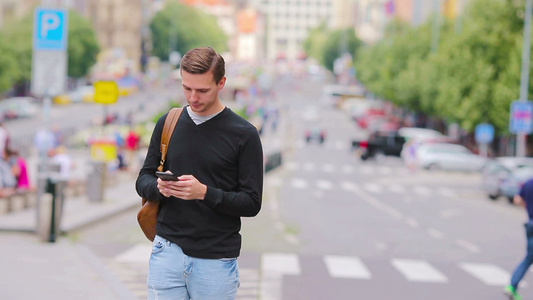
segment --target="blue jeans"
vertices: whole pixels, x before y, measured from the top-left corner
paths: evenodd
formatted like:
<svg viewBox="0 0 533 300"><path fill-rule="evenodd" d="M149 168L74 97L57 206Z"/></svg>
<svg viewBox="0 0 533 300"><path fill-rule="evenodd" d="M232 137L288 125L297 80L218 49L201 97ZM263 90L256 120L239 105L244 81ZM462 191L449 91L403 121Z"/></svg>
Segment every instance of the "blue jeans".
<svg viewBox="0 0 533 300"><path fill-rule="evenodd" d="M191 300L234 300L239 286L239 271L237 258L209 259L196 258L185 255L179 246L157 235L153 242L153 246L149 264L148 285L148 300Z"/></svg>
<svg viewBox="0 0 533 300"><path fill-rule="evenodd" d="M517 291L519 283L522 279L530 267L533 263L533 220L525 224L525 228L527 240L527 253L524 259L516 269L513 274L511 280L511 284Z"/></svg>

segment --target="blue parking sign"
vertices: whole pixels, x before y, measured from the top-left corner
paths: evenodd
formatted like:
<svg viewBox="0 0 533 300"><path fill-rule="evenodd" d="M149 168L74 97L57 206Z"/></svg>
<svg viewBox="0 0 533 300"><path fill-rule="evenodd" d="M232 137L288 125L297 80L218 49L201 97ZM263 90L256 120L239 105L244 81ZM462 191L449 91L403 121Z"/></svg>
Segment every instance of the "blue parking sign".
<svg viewBox="0 0 533 300"><path fill-rule="evenodd" d="M533 132L533 102L529 101L516 100L511 103L510 132L514 134L520 133L529 134Z"/></svg>
<svg viewBox="0 0 533 300"><path fill-rule="evenodd" d="M476 126L475 131L475 138L478 143L483 144L488 144L492 142L494 138L495 131L493 125L485 123L481 123Z"/></svg>
<svg viewBox="0 0 533 300"><path fill-rule="evenodd" d="M68 13L66 10L58 9L49 9L37 8L35 12L34 21L34 42L33 46L34 50L55 50L64 51L67 49L68 33Z"/></svg>

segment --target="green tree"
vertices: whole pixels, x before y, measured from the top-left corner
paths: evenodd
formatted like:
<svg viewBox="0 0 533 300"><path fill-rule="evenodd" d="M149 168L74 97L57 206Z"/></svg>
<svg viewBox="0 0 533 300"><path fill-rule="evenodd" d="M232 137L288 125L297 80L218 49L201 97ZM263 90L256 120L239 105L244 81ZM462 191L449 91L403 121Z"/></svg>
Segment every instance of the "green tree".
<svg viewBox="0 0 533 300"><path fill-rule="evenodd" d="M97 58L100 48L94 28L88 20L76 12L71 10L69 13L69 28L68 33L69 37L68 50L68 76L75 78L80 78L88 74L93 65L96 63Z"/></svg>
<svg viewBox="0 0 533 300"><path fill-rule="evenodd" d="M0 42L0 48L4 48L0 53L0 61L5 53L10 53L13 59L8 59L16 65L16 72L11 71L10 79L3 81L9 84L18 83L27 82L31 80L32 57L33 15L29 15L21 19L17 20L12 23L6 24L0 32L0 41L10 41L6 43ZM86 75L94 64L99 51L100 50L93 27L83 16L74 11L69 11L69 18L68 41L68 76L78 78ZM4 67L4 62L0 64Z"/></svg>
<svg viewBox="0 0 533 300"><path fill-rule="evenodd" d="M19 71L16 63L15 56L11 49L7 47L8 43L4 38L0 36L0 94L8 90L16 83L16 79L19 75Z"/></svg>
<svg viewBox="0 0 533 300"><path fill-rule="evenodd" d="M344 53L349 53L353 56L357 55L358 50L362 44L361 40L356 37L354 29L349 28L345 29L341 29L335 30L329 34L324 47L323 59L322 60L326 68L333 71L334 61L338 58Z"/></svg>
<svg viewBox="0 0 533 300"><path fill-rule="evenodd" d="M518 98L519 91L523 27L524 1L478 0L472 2L463 17L461 31L457 31L455 24L448 21L442 25L438 51L430 52L431 36L431 20L423 26L414 28L393 27L397 30L387 30L387 38L362 50L356 60L359 79L374 93L399 105L421 112L457 122L471 133L477 124L484 122L492 123L499 133L506 133L509 122L509 109L511 101Z"/></svg>
<svg viewBox="0 0 533 300"><path fill-rule="evenodd" d="M308 56L315 59L319 64L325 65L324 58L325 48L330 32L327 28L324 22L317 27L311 30L307 38L304 42L303 46L305 51Z"/></svg>
<svg viewBox="0 0 533 300"><path fill-rule="evenodd" d="M165 7L155 15L150 24L150 28L152 33L153 49L153 54L166 62L169 58L169 54L174 45L170 45L173 38L176 42L174 50L183 54L193 48L203 46L211 46L219 52L227 51L227 37L217 24L215 17L206 14L195 8L184 5L176 1L168 2Z"/></svg>

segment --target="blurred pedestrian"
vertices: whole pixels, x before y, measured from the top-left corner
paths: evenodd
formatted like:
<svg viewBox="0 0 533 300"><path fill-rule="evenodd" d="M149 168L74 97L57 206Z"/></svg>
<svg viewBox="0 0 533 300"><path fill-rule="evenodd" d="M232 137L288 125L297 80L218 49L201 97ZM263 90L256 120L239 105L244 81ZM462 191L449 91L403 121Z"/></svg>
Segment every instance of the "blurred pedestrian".
<svg viewBox="0 0 533 300"><path fill-rule="evenodd" d="M0 156L0 197L6 197L13 194L15 192L17 185L17 180L11 168L4 155Z"/></svg>
<svg viewBox="0 0 533 300"><path fill-rule="evenodd" d="M192 49L184 55L181 61L182 86L188 105L183 108L183 112L168 146L168 154L164 167L178 176L179 181L163 181L155 176L161 158L160 147L163 125L168 114L159 119L154 130L144 164L140 171L136 184L137 193L143 198L160 200L160 212L149 267L148 283L149 291L148 299L219 300L235 300L239 282L239 272L237 260L241 247L241 217L250 217L259 214L262 201L263 169L263 158L261 142L256 127L222 104L219 94L226 84L224 59L213 49L206 47Z"/></svg>
<svg viewBox="0 0 533 300"><path fill-rule="evenodd" d="M121 170L126 170L128 166L126 162L126 156L125 158L126 152L126 143L124 138L121 133L117 130L114 132L117 149L117 155L118 169Z"/></svg>
<svg viewBox="0 0 533 300"><path fill-rule="evenodd" d="M136 154L139 148L140 142L140 137L138 133L132 128L131 127L126 138L126 144L127 156L125 164L126 164L133 167L133 164L136 160Z"/></svg>
<svg viewBox="0 0 533 300"><path fill-rule="evenodd" d="M515 270L511 278L511 283L505 289L505 294L512 300L520 300L522 299L518 292L519 284L533 262L533 179L529 179L520 189L519 194L515 195L513 201L515 204L525 208L528 214L528 222L524 224L527 244L525 257Z"/></svg>
<svg viewBox="0 0 533 300"><path fill-rule="evenodd" d="M56 137L52 131L48 129L44 128L40 128L37 132L34 139L34 144L38 151L40 159L41 158L46 157L50 155L50 153L56 146L57 142L56 141Z"/></svg>
<svg viewBox="0 0 533 300"><path fill-rule="evenodd" d="M0 153L4 153L9 143L10 138L9 133L5 127L4 126L3 120L0 119Z"/></svg>
<svg viewBox="0 0 533 300"><path fill-rule="evenodd" d="M68 152L66 146L61 145L52 151L52 162L59 165L59 174L60 178L65 179L70 179L72 172L74 168L74 164L71 156Z"/></svg>
<svg viewBox="0 0 533 300"><path fill-rule="evenodd" d="M31 188L30 178L29 175L27 163L25 159L21 156L20 156L19 152L8 147L5 152L6 160L10 166L13 174L16 178L17 184L16 188L20 190L27 190Z"/></svg>

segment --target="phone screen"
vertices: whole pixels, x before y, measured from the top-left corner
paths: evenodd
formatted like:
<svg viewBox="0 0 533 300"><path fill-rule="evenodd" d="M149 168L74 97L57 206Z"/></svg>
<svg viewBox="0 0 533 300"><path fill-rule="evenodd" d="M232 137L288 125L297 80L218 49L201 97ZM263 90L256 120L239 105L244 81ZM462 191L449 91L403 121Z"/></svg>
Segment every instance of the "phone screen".
<svg viewBox="0 0 533 300"><path fill-rule="evenodd" d="M172 174L174 173L162 172L158 172L160 171L156 172L156 176L163 180L168 181L179 181L179 180L176 175Z"/></svg>

